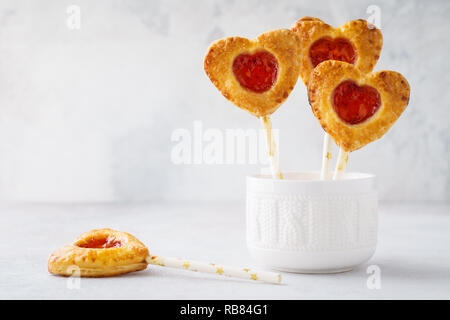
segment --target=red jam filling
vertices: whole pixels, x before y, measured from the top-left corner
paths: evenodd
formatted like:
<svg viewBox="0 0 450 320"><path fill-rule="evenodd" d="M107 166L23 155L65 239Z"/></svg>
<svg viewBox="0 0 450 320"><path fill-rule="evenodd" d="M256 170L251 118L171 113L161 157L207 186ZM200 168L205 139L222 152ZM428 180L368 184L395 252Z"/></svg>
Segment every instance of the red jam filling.
<svg viewBox="0 0 450 320"><path fill-rule="evenodd" d="M237 56L234 60L232 68L234 74L241 86L253 92L260 93L267 91L273 86L276 80L278 71L278 62L272 53L265 51L260 51L253 54L244 53Z"/></svg>
<svg viewBox="0 0 450 320"><path fill-rule="evenodd" d="M336 60L345 62L353 64L356 59L356 53L351 43L347 39L343 38L337 38L333 39L329 37L324 37L314 42L310 48L309 52L311 61L314 68L320 63L327 60Z"/></svg>
<svg viewBox="0 0 450 320"><path fill-rule="evenodd" d="M121 241L116 239L112 237L108 237L106 238L102 238L96 239L92 238L87 241L77 245L80 247L87 248L99 249L100 248L115 248L122 247L123 245Z"/></svg>
<svg viewBox="0 0 450 320"><path fill-rule="evenodd" d="M373 115L377 111L381 104L381 99L378 91L374 88L366 85L362 86L358 86L354 81L346 80L337 86L334 91L332 99L334 109L340 118L345 122L352 125L362 123Z"/></svg>

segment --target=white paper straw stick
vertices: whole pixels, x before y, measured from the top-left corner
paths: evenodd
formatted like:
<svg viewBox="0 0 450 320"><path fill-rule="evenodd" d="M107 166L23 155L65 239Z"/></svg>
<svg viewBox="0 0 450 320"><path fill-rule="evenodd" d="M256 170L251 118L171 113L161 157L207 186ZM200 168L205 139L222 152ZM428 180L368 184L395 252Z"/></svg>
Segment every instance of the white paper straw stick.
<svg viewBox="0 0 450 320"><path fill-rule="evenodd" d="M263 126L266 132L266 140L268 151L271 169L272 175L274 179L283 179L282 173L281 173L279 165L279 160L276 146L275 141L273 134L271 121L269 116L264 116L260 118Z"/></svg>
<svg viewBox="0 0 450 320"><path fill-rule="evenodd" d="M321 177L320 175L321 180L328 180L330 177L330 163L332 158L332 154L331 150L332 146L332 141L328 133L324 132L323 147L322 160Z"/></svg>
<svg viewBox="0 0 450 320"><path fill-rule="evenodd" d="M333 177L333 180L337 180L341 179L342 176L345 171L347 165L349 152L344 151L342 148L340 148L338 158Z"/></svg>
<svg viewBox="0 0 450 320"><path fill-rule="evenodd" d="M281 274L273 272L263 271L256 271L246 268L242 268L232 267L203 262L167 257L155 256L150 256L146 259L148 264L193 271L198 272L208 273L237 278L252 280L257 280L277 284L281 284Z"/></svg>

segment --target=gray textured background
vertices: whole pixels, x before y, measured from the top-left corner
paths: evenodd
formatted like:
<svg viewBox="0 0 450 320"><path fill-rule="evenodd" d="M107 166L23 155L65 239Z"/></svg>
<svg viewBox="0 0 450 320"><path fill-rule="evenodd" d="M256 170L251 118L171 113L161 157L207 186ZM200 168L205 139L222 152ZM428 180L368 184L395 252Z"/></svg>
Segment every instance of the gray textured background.
<svg viewBox="0 0 450 320"><path fill-rule="evenodd" d="M450 65L449 61L450 1L244 1L33 1L2 0L0 4L0 198L4 200L43 201L127 201L180 200L231 201L245 199L244 176L259 171L258 165L176 165L171 162L172 132L180 127L192 130L193 121L201 120L205 128L258 128L259 122L224 99L208 80L203 71L203 56L210 42L220 37L236 35L254 37L267 30L289 26L301 16L316 16L335 26L352 19L369 17L365 10L372 4L380 6L384 48L376 70L387 69L399 71L408 79L412 88L410 106L384 138L350 155L348 170L371 172L377 175L382 200L405 201L450 201L450 178L449 169ZM281 166L283 170L318 170L320 166L322 132L308 105L304 86L300 81L290 97L273 117L274 126L280 129ZM70 30L66 25L66 7L73 4L81 7L81 30Z"/></svg>

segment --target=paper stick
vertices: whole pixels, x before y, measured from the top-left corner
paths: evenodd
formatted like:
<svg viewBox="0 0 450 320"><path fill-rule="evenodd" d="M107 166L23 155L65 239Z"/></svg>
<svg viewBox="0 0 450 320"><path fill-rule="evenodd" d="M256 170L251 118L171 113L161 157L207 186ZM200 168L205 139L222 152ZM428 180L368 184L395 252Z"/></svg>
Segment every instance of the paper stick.
<svg viewBox="0 0 450 320"><path fill-rule="evenodd" d="M342 176L345 171L347 165L349 152L344 151L342 148L340 148L338 158L333 177L333 180L337 180L341 179Z"/></svg>
<svg viewBox="0 0 450 320"><path fill-rule="evenodd" d="M275 141L273 134L271 121L269 116L264 116L260 118L263 126L266 132L266 139L269 157L272 175L274 179L283 179L282 173L281 173L279 165L279 160L276 146Z"/></svg>
<svg viewBox="0 0 450 320"><path fill-rule="evenodd" d="M277 284L281 283L281 274L267 271L256 271L246 268L242 268L232 267L203 262L167 257L155 256L149 256L146 260L148 264L180 269L191 270L189 271L208 273L224 276L244 279L253 280L257 280Z"/></svg>
<svg viewBox="0 0 450 320"><path fill-rule="evenodd" d="M328 133L324 132L323 146L322 161L321 175L320 178L322 180L328 180L330 176L330 169L329 169L332 156L331 147L332 149L332 141Z"/></svg>

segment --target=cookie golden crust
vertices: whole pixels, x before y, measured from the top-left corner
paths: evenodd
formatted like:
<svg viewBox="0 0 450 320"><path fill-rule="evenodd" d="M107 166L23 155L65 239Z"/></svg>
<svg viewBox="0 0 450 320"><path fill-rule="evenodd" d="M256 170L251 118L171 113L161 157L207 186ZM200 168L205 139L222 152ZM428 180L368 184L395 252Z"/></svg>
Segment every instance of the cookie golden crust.
<svg viewBox="0 0 450 320"><path fill-rule="evenodd" d="M311 74L308 86L308 97L313 112L324 129L344 151L350 152L358 149L373 141L382 137L399 117L409 103L410 88L408 82L401 74L393 71L382 71L365 74L352 65L344 62L328 60L318 65ZM341 119L336 110L335 89L345 81L352 81L360 88L364 87L378 92L378 96L380 103L378 108L368 119L356 124L351 124Z"/></svg>
<svg viewBox="0 0 450 320"><path fill-rule="evenodd" d="M82 277L103 277L114 276L130 272L146 269L147 265L146 259L149 255L147 247L136 238L128 233L111 230L106 228L94 230L84 233L80 236L71 244L62 247L50 254L48 261L48 269L50 273L62 276L70 276L78 273Z"/></svg>
<svg viewBox="0 0 450 320"><path fill-rule="evenodd" d="M348 41L354 49L355 55L353 65L364 73L368 73L372 71L379 58L382 48L383 41L381 31L371 24L364 20L356 20L350 21L335 29L318 18L304 17L296 22L292 28L300 37L300 45L301 49L300 58L300 75L306 86L310 75L315 66L313 65L311 57L311 47L321 39L331 39L329 40L343 39ZM340 49L336 48L338 54L342 53Z"/></svg>
<svg viewBox="0 0 450 320"><path fill-rule="evenodd" d="M269 115L276 111L279 106L285 101L294 87L297 81L300 67L300 63L297 58L300 53L300 39L296 33L288 29L281 29L264 33L252 40L238 37L232 37L219 40L213 43L209 48L204 59L204 68L207 75L223 96L229 100L234 104L258 117ZM268 90L261 92L256 92L244 87L237 78L234 69L235 58L243 54L253 55L259 52L267 52L275 57L277 65L276 78Z"/></svg>

